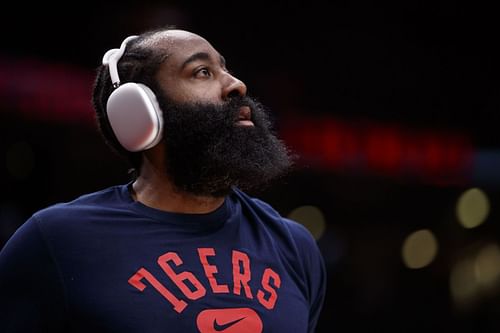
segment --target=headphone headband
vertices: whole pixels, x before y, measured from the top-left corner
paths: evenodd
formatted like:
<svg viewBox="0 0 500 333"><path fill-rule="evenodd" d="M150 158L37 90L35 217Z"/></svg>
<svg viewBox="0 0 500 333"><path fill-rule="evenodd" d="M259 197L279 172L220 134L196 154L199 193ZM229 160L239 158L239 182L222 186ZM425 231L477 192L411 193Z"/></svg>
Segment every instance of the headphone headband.
<svg viewBox="0 0 500 333"><path fill-rule="evenodd" d="M124 39L119 49L111 49L106 52L103 57L102 62L103 65L108 65L111 79L114 88L120 87L120 81L118 73L117 64L120 59L124 53L127 45L130 41L139 37L135 34Z"/></svg>

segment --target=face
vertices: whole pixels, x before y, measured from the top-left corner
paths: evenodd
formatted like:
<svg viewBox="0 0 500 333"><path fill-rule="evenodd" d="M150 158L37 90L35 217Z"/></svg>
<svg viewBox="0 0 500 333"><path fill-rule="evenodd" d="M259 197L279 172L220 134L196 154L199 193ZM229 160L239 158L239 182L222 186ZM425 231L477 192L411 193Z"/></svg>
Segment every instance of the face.
<svg viewBox="0 0 500 333"><path fill-rule="evenodd" d="M163 141L165 161L165 171L179 190L198 195L213 196L223 196L230 192L231 187L236 186L245 190L262 189L274 179L284 174L290 167L292 162L286 147L273 133L268 115L264 107L254 99L246 96L246 88L243 83L228 73L222 57L202 38L182 31L180 40L175 39L169 45L169 53L158 76L161 87L157 87L157 98L163 113L165 131Z"/></svg>
<svg viewBox="0 0 500 333"><path fill-rule="evenodd" d="M178 30L170 30L159 34L160 43L167 51L167 58L163 63L157 75L157 80L174 102L183 103L191 103L195 102L221 104L231 96L236 95L246 96L247 89L244 83L229 73L226 67L225 60L204 38L186 31Z"/></svg>

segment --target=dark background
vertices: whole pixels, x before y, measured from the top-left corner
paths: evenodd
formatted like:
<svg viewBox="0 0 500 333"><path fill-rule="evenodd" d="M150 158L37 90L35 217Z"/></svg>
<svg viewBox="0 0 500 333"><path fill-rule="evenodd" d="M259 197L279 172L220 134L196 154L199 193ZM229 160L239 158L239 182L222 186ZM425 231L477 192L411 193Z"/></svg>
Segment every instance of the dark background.
<svg viewBox="0 0 500 333"><path fill-rule="evenodd" d="M3 175L0 202L0 246L36 210L59 201L67 201L83 193L128 180L126 164L108 151L94 127L90 102L92 75L106 49L117 47L126 36L170 23L204 36L226 58L229 68L247 84L250 93L273 110L279 133L304 156L297 171L271 188L257 194L285 215L303 204L320 208L327 226L318 243L325 257L329 276L327 297L317 332L353 331L360 327L378 330L420 331L491 332L500 330L499 279L460 305L450 291L451 272L460 262L475 255L482 246L499 244L500 170L499 99L500 77L498 41L499 21L493 4L437 0L432 2L406 1L399 3L344 0L328 3L308 1L247 2L169 1L132 2L17 3L2 9L0 49L0 169ZM408 269L400 256L403 242L410 233L422 229L432 230L438 242L438 255L426 268ZM454 211L459 196L470 188L480 188L489 198L490 210L483 224L473 229L462 228ZM400 160L412 150L425 152L402 164ZM315 127L315 121L336 126ZM450 163L451 149L459 158ZM490 262L494 270L499 260Z"/></svg>

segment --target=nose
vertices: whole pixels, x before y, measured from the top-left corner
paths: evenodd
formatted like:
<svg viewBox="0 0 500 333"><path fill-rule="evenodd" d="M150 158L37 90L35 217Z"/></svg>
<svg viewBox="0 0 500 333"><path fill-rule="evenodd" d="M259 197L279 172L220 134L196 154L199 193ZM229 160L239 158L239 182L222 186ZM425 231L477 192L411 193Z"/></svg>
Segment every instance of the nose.
<svg viewBox="0 0 500 333"><path fill-rule="evenodd" d="M246 96L247 90L247 88L245 84L240 80L235 77L229 73L225 73L225 80L223 89L222 93L222 97L224 100L228 99L232 97L241 96Z"/></svg>

